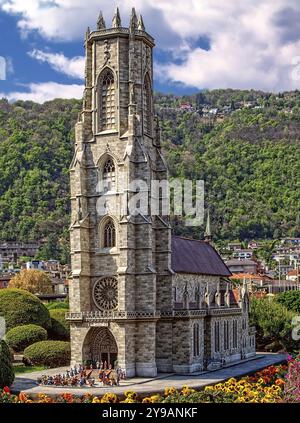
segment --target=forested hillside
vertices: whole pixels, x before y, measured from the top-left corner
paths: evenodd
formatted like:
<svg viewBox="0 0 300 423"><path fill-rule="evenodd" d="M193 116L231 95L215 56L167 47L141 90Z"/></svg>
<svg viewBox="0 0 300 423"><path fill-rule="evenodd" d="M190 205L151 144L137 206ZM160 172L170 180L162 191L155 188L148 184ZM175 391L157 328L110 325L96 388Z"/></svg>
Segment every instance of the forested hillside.
<svg viewBox="0 0 300 423"><path fill-rule="evenodd" d="M223 239L276 238L280 236L300 236L300 113L300 96L298 92L282 94L278 96L252 91L215 90L190 97L178 97L155 94L156 111L161 120L163 145L172 177L205 179L206 205L210 207L214 236ZM42 105L29 102L17 102L11 105L5 100L0 100L0 240L32 240L47 239L43 254L66 258L68 249L69 204L68 199L69 184L68 179L68 169L73 153L74 132L73 128L82 102L74 100L56 100ZM199 236L203 228L184 228L178 220L174 225L176 232ZM229 109L213 117L205 118L206 108L225 108ZM183 102L191 105L188 111L182 107Z"/></svg>

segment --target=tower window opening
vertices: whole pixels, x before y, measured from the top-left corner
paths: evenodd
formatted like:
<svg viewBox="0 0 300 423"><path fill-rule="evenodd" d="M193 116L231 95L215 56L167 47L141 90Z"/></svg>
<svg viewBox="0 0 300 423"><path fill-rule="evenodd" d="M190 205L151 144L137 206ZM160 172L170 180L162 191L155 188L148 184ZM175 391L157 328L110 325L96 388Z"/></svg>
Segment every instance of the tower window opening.
<svg viewBox="0 0 300 423"><path fill-rule="evenodd" d="M113 129L115 128L115 84L113 72L107 69L104 74L100 80L100 129L101 131Z"/></svg>
<svg viewBox="0 0 300 423"><path fill-rule="evenodd" d="M110 248L115 247L116 243L116 233L115 226L112 220L111 219L105 224L104 228L103 239L103 247L106 248Z"/></svg>
<svg viewBox="0 0 300 423"><path fill-rule="evenodd" d="M115 167L114 163L112 159L108 159L105 163L103 169L103 181L104 191L111 191L115 189L116 183L116 176Z"/></svg>

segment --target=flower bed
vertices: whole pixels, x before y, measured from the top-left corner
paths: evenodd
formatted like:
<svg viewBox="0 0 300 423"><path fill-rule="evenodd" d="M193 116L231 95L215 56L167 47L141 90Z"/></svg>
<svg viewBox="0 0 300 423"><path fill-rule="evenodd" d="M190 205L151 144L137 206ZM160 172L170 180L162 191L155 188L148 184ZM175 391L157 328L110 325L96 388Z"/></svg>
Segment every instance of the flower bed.
<svg viewBox="0 0 300 423"><path fill-rule="evenodd" d="M0 395L0 402L15 403L117 403L230 403L265 403L288 402L290 397L293 402L300 402L300 400L295 393L291 397L291 393L298 390L291 391L291 387L295 377L294 373L298 371L297 381L300 381L300 375L299 371L300 363L300 359L289 359L289 365L271 366L251 376L244 377L239 380L232 378L224 382L215 385L207 386L201 390L196 390L184 385L180 391L172 387L166 387L164 394L156 394L145 397L141 397L136 393L132 391L125 391L123 398L118 397L115 393L107 393L102 396L96 396L89 394L80 397L67 393L59 395L54 398L44 394L40 394L34 399L23 393L16 395L11 394L9 388L5 387Z"/></svg>

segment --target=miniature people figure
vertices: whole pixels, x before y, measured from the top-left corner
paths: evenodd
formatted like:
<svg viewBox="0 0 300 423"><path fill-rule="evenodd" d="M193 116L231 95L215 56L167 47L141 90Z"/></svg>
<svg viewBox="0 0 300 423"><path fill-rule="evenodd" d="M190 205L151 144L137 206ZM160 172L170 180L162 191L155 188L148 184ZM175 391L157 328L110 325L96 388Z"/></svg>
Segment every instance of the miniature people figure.
<svg viewBox="0 0 300 423"><path fill-rule="evenodd" d="M100 362L98 361L97 360L96 365L97 370L101 369L100 368Z"/></svg>
<svg viewBox="0 0 300 423"><path fill-rule="evenodd" d="M107 361L104 361L104 370L107 370Z"/></svg>
<svg viewBox="0 0 300 423"><path fill-rule="evenodd" d="M101 371L103 368L103 361L101 361L100 366Z"/></svg>

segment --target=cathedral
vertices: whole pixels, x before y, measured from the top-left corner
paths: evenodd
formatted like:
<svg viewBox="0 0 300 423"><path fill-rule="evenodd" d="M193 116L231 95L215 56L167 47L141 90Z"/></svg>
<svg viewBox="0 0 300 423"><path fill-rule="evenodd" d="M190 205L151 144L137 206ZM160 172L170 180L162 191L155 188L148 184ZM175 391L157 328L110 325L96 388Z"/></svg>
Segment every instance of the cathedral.
<svg viewBox="0 0 300 423"><path fill-rule="evenodd" d="M229 278L230 272L212 245L208 228L205 240L195 240L173 236L168 215L147 213L130 214L122 201L124 197L128 200L137 193L131 181L142 180L150 190L153 181L168 180L168 171L161 149L159 122L154 115L153 94L153 57L154 39L146 32L142 17L138 17L133 9L128 27L123 27L118 9L113 18L111 27L107 29L102 13L98 19L96 31L87 30L85 38L86 61L83 105L75 130L75 154L70 168L71 188L71 224L70 228L72 271L70 286L70 312L67 316L71 329L71 364L103 362L125 369L127 377L140 376L154 377L161 372L184 374L215 369L255 355L255 332L249 327L248 310L248 294L245 286L238 290L233 290ZM115 207L104 207L112 203Z"/></svg>

